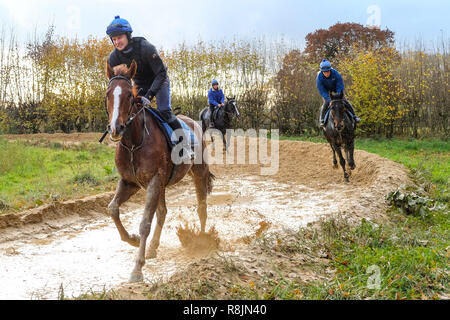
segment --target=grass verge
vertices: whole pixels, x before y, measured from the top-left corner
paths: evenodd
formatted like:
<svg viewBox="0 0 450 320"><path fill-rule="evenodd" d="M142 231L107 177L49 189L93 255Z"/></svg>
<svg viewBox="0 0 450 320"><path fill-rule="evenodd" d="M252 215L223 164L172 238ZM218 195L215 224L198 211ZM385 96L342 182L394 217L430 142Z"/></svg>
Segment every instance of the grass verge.
<svg viewBox="0 0 450 320"><path fill-rule="evenodd" d="M0 138L0 186L0 213L25 210L56 200L66 200L113 190L117 180L117 174L114 162L114 150L103 145L83 143L79 145L65 146L59 143L52 143L44 141L30 142L23 141L9 142Z"/></svg>

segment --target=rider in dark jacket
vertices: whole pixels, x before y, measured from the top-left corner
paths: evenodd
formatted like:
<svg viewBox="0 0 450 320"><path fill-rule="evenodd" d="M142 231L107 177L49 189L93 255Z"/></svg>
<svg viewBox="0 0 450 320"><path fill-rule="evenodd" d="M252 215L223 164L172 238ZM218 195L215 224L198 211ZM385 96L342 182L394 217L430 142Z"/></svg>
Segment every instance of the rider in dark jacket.
<svg viewBox="0 0 450 320"><path fill-rule="evenodd" d="M335 92L338 94L344 91L344 83L342 77L339 72L331 67L331 63L324 59L320 65L320 71L317 76L316 81L317 88L320 94L323 98L324 102L321 108L320 122L320 126L323 127L325 126L324 119L329 106L331 100L330 95L331 92ZM355 122L359 122L360 118L356 116L353 108L346 98L344 98L346 104L348 109L352 115Z"/></svg>
<svg viewBox="0 0 450 320"><path fill-rule="evenodd" d="M132 29L128 21L117 15L107 28L106 32L115 46L108 59L108 63L112 67L122 64L126 64L129 68L134 59L137 64L137 71L134 79L134 84L138 87L138 91L142 92L142 102L144 106L148 106L153 98L156 97L157 107L163 117L167 122L179 135L182 140L186 141L183 130L176 130L182 128L180 123L176 117L172 112L171 103L170 84L166 68L156 48L143 37L131 37ZM185 147L182 158L193 156L193 151Z"/></svg>

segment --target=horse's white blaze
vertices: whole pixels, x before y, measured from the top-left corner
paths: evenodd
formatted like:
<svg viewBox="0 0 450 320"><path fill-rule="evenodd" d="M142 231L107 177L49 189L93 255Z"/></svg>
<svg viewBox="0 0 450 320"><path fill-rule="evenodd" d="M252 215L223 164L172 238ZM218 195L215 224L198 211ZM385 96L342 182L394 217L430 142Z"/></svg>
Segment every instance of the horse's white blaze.
<svg viewBox="0 0 450 320"><path fill-rule="evenodd" d="M116 129L115 126L119 113L120 97L122 90L120 86L118 86L114 89L113 94L113 106L114 106L112 118L110 125L111 125L111 129L114 131Z"/></svg>

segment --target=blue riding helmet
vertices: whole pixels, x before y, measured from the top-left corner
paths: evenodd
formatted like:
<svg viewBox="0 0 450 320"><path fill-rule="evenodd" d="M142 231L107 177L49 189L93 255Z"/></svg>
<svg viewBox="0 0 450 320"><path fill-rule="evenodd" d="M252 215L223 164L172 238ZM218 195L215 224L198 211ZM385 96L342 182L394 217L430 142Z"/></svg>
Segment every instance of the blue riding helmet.
<svg viewBox="0 0 450 320"><path fill-rule="evenodd" d="M120 18L120 16L115 16L114 20L108 26L106 31L107 35L111 38L122 34L130 34L134 31L133 30L130 24L126 19Z"/></svg>
<svg viewBox="0 0 450 320"><path fill-rule="evenodd" d="M331 64L328 60L324 59L323 60L320 64L320 71L330 71L331 69Z"/></svg>
<svg viewBox="0 0 450 320"><path fill-rule="evenodd" d="M219 84L217 80L213 80L211 84L212 86L217 85Z"/></svg>

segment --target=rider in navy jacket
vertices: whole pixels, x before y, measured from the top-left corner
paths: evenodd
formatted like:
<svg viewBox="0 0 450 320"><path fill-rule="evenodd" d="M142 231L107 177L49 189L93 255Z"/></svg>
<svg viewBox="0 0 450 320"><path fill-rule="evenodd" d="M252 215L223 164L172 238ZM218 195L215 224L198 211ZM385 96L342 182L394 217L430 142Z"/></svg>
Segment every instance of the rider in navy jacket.
<svg viewBox="0 0 450 320"><path fill-rule="evenodd" d="M108 63L112 67L122 64L126 64L129 68L133 60L137 62L137 70L133 82L142 93L142 104L146 107L150 105L152 99L156 97L157 107L165 121L169 124L178 136L180 142L187 145L188 141L185 135L181 125L176 116L172 113L171 102L170 83L166 68L156 48L144 38L140 37L130 37L133 31L129 22L117 15L112 22L108 25L106 32L110 38L115 47L108 59ZM190 148L184 147L182 155L182 159L187 158L193 158L194 154Z"/></svg>
<svg viewBox="0 0 450 320"><path fill-rule="evenodd" d="M330 96L330 92L334 92L338 94L345 90L343 79L339 72L331 67L331 63L324 59L320 65L320 70L317 76L316 81L317 88L320 94L324 100L321 110L320 123L321 127L325 127L325 115L328 110L329 104L331 100ZM346 104L348 109L352 115L355 122L359 122L361 118L357 117L351 104L344 98Z"/></svg>
<svg viewBox="0 0 450 320"><path fill-rule="evenodd" d="M215 107L219 107L224 106L225 97L221 89L219 89L219 84L217 80L213 80L211 84L212 86L208 93L208 100L210 108L210 127L214 127L213 119L212 115Z"/></svg>
<svg viewBox="0 0 450 320"><path fill-rule="evenodd" d="M335 92L338 94L344 91L344 84L343 79L339 72L334 69L330 69L331 73L328 78L320 71L318 75L316 81L317 87L321 96L328 102L330 101L330 97L329 92Z"/></svg>

